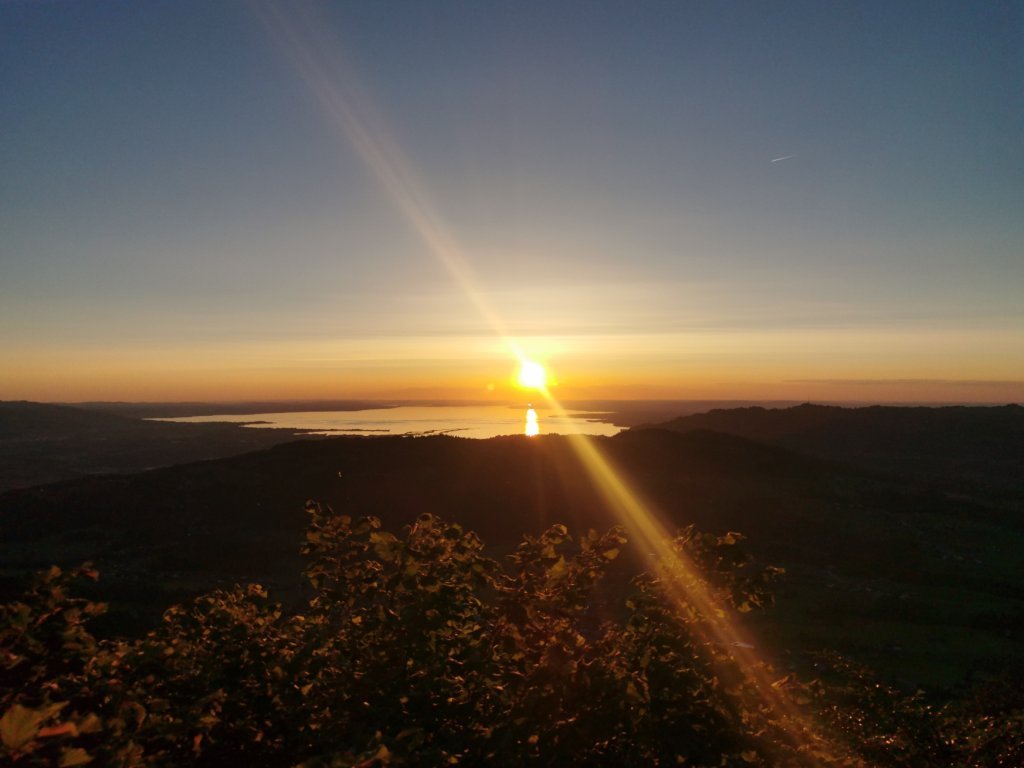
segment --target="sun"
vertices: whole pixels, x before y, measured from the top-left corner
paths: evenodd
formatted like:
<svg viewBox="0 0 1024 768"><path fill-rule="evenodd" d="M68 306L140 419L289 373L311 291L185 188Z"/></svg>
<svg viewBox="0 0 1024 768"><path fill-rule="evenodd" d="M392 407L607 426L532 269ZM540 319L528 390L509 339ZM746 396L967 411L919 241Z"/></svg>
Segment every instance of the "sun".
<svg viewBox="0 0 1024 768"><path fill-rule="evenodd" d="M542 390L546 388L547 378L546 371L542 365L536 362L528 360L524 360L521 365L518 376L518 383L521 388L530 389Z"/></svg>

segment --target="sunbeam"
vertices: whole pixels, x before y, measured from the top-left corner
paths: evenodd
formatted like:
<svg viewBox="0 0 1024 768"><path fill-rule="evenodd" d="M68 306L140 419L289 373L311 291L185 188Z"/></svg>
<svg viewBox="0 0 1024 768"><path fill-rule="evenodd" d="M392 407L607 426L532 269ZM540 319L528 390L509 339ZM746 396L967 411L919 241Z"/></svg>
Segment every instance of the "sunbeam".
<svg viewBox="0 0 1024 768"><path fill-rule="evenodd" d="M600 449L596 441L586 435L566 435L581 466L612 511L638 546L648 568L661 577L667 596L681 608L691 604L697 609L700 621L698 626L703 642L716 646L719 652L733 659L753 683L761 702L769 707L795 747L810 765L820 764L811 753L834 754L834 749L812 721L797 709L770 674L766 662L754 651L755 645L734 619L730 618L731 607L723 604L705 588L694 564L685 553L672 546L674 537L658 516L630 486L624 474L616 469ZM549 407L557 414L566 415L566 410L545 386L540 389Z"/></svg>
<svg viewBox="0 0 1024 768"><path fill-rule="evenodd" d="M323 38L324 24L319 24L309 16L310 11L284 13L277 4L267 3L256 6L265 25L343 140L355 149L370 173L376 178L427 248L448 273L487 324L521 363L525 360L520 344L509 335L503 322L487 300L457 240L447 228L428 199L412 165L396 142L388 138L385 130L379 128L383 123L360 90L336 44L331 44Z"/></svg>
<svg viewBox="0 0 1024 768"><path fill-rule="evenodd" d="M520 363L522 386L538 390L557 414L564 416L566 411L547 388L542 367L528 360L486 297L457 241L434 209L400 147L381 130L369 130L381 122L359 92L355 79L336 48L330 48L322 38L322 27L307 16L286 15L273 4L260 5L260 15L329 120L338 129L339 139L351 145L438 262L442 265L496 335ZM749 639L729 616L729 607L720 604L701 584L689 559L672 546L673 535L632 489L624 477L602 453L595 441L579 435L568 438L585 472L648 559L649 568L663 574L670 600L695 606L702 618L703 639L734 659L753 683L762 703L774 713L776 719L805 756L812 751L830 752L826 740L772 683L764 662L754 651ZM805 757L809 765L818 763L812 756Z"/></svg>

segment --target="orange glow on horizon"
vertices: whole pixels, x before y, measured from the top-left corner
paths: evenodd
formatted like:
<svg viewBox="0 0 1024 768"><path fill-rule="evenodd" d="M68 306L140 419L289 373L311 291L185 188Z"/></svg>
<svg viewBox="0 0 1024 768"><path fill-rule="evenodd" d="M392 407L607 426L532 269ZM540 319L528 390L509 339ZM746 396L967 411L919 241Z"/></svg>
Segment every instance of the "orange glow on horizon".
<svg viewBox="0 0 1024 768"><path fill-rule="evenodd" d="M422 399L518 401L523 390L517 385L518 366L510 372L508 345L499 339L476 337L342 340L326 344L312 340L158 345L37 345L25 342L0 346L0 357L19 363L6 367L0 385L0 399L69 402L96 400L151 401L212 401L334 399ZM632 356L622 350L627 340L607 341L604 354L560 344L558 388L559 400L728 400L872 403L1024 403L1024 377L1012 367L1019 358L1005 356L965 380L954 365L919 367L833 365L826 357L800 367L729 355L716 358L661 359ZM529 347L548 350L542 339L529 339ZM684 340L664 339L665 348L681 345ZM906 358L893 352L893 361Z"/></svg>

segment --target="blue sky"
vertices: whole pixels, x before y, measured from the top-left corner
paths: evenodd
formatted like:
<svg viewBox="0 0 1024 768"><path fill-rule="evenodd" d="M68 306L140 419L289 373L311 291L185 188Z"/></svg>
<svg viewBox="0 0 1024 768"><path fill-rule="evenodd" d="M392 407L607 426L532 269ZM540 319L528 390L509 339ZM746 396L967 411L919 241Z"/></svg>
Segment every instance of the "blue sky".
<svg viewBox="0 0 1024 768"><path fill-rule="evenodd" d="M507 375L508 360L482 304L531 355L546 359L567 393L875 399L1006 399L1024 391L1024 16L1021 3L404 3L277 4L158 2L78 2L0 3L0 361L0 397L33 399L259 397L477 392ZM431 217L457 247L476 300L438 259L374 168L325 110L323 99L294 60L304 50L414 186Z"/></svg>

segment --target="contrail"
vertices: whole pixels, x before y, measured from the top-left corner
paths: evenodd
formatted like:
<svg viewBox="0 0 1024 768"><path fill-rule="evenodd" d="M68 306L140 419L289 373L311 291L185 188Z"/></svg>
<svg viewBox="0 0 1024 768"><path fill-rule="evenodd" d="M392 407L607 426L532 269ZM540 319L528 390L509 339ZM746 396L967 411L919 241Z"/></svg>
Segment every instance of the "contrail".
<svg viewBox="0 0 1024 768"><path fill-rule="evenodd" d="M795 155L791 154L772 159L770 162L775 163L779 162L795 157Z"/></svg>

